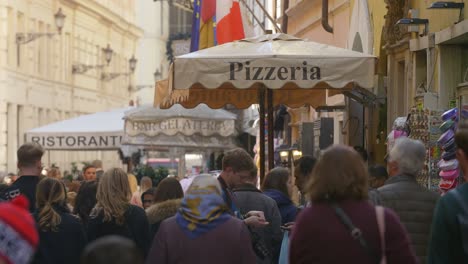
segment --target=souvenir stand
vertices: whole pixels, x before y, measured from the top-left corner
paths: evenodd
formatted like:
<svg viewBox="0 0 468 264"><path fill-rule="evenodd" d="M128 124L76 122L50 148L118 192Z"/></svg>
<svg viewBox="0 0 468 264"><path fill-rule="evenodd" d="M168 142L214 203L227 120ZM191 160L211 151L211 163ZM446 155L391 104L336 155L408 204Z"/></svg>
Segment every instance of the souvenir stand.
<svg viewBox="0 0 468 264"><path fill-rule="evenodd" d="M439 178L438 176L439 170L437 164L439 162L441 154L441 150L437 143L437 141L441 134L439 128L442 122L441 118L440 118L442 111L424 109L420 107L413 107L410 113L410 117L408 122L410 129L410 138L419 140L423 142L427 150L426 160L424 168L417 178L418 182L429 189L437 190L439 182Z"/></svg>
<svg viewBox="0 0 468 264"><path fill-rule="evenodd" d="M439 190L442 195L454 188L459 184L460 174L459 165L456 157L455 132L457 128L458 124L458 108L453 108L441 114L442 123L439 128L442 134L439 138L437 142L439 146L443 151L441 154L441 159L438 164L439 170L440 181L439 186Z"/></svg>

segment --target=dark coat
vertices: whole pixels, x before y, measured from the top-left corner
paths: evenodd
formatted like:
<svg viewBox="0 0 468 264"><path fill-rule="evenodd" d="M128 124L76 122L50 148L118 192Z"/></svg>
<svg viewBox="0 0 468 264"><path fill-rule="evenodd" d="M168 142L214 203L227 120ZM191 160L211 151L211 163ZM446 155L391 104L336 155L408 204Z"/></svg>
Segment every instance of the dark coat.
<svg viewBox="0 0 468 264"><path fill-rule="evenodd" d="M146 210L147 217L150 225L151 239L153 239L157 232L162 221L175 215L180 207L181 199L174 199L155 204L148 208Z"/></svg>
<svg viewBox="0 0 468 264"><path fill-rule="evenodd" d="M275 201L260 191L254 185L245 185L233 191L236 198L236 204L243 215L251 211L260 211L264 212L265 218L269 225L262 228L251 228L252 232L256 232L263 241L271 254L270 257L263 260L259 258L256 263L277 263L282 239L282 232L280 228L281 222L281 216Z"/></svg>
<svg viewBox="0 0 468 264"><path fill-rule="evenodd" d="M176 217L172 217L163 221L160 226L159 230L153 241L151 249L146 261L147 264L173 264L198 263L209 264L213 263L234 264L254 264L256 260L251 244L250 236L246 226L242 221L233 217L212 230L194 239L188 237L182 230L176 221Z"/></svg>
<svg viewBox="0 0 468 264"><path fill-rule="evenodd" d="M431 264L448 263L468 263L468 255L464 253L462 246L462 234L457 216L461 214L466 213L454 196L452 190L441 197L436 206L432 226L431 237L429 245L429 253L427 263ZM464 201L468 205L468 184L466 183L456 188L457 190Z"/></svg>
<svg viewBox="0 0 468 264"><path fill-rule="evenodd" d="M11 200L17 196L21 194L25 195L28 199L29 203L29 211L34 214L36 207L36 187L39 182L43 177L39 176L23 175L18 178L14 183L5 190L3 192L1 195L3 200Z"/></svg>
<svg viewBox="0 0 468 264"><path fill-rule="evenodd" d="M389 178L384 185L371 193L372 202L393 209L399 217L409 234L411 242L416 254L420 259L421 263L425 263L427 255L427 251L434 209L439 196L438 194L425 188L418 184L415 177L410 175L397 175Z"/></svg>
<svg viewBox="0 0 468 264"><path fill-rule="evenodd" d="M35 264L61 264L65 263L74 264L79 264L81 253L86 245L87 241L84 229L79 218L67 212L67 209L61 209L57 208L56 211L59 212L61 219L57 232L51 231L43 231L39 230L39 246L32 263ZM36 212L34 215L36 222L38 221L38 215Z"/></svg>
<svg viewBox="0 0 468 264"><path fill-rule="evenodd" d="M109 222L104 222L104 216L102 212L98 213L96 216L92 216L89 220L87 233L89 241L91 241L109 235L119 235L133 240L145 256L147 255L151 242L149 225L145 211L141 208L130 204L125 213L125 221L124 225L119 225L113 220Z"/></svg>
<svg viewBox="0 0 468 264"><path fill-rule="evenodd" d="M340 221L333 208L328 203L312 203L310 207L307 207L299 214L290 239L290 254L289 263L300 264L307 264L312 263L317 264L342 263L377 264L361 246L358 241L354 240L345 225ZM410 245L408 236L402 225L393 211L387 208L385 210L385 234L387 263L395 263L408 264L419 263ZM349 200L338 203L351 220L354 225L361 230L364 240L377 252L381 252L380 238L376 216L375 208L369 203L365 201L353 201Z"/></svg>
<svg viewBox="0 0 468 264"><path fill-rule="evenodd" d="M291 200L290 198L280 191L272 189L264 190L264 194L273 199L276 203L279 209L281 216L283 225L290 222L294 222L298 212L297 208Z"/></svg>

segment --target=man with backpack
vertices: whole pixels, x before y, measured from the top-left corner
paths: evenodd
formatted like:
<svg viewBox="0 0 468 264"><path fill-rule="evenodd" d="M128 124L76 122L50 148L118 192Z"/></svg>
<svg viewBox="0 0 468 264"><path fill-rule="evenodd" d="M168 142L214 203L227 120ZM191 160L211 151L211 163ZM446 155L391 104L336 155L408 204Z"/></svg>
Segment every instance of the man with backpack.
<svg viewBox="0 0 468 264"><path fill-rule="evenodd" d="M440 198L436 206L432 225L432 229L428 253L429 253L427 263L468 263L468 184L464 183L455 189L450 191ZM456 157L458 161L464 177L464 181L468 182L468 124L466 121L460 124L455 136L455 142L457 146Z"/></svg>

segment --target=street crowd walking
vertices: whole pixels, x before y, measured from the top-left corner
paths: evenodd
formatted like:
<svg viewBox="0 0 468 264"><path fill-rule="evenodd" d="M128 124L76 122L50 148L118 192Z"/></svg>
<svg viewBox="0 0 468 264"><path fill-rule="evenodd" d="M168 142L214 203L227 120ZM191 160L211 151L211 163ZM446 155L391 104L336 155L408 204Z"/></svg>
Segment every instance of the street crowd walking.
<svg viewBox="0 0 468 264"><path fill-rule="evenodd" d="M323 151L320 157L303 156L295 162L293 168L275 168L268 172L261 184L253 159L245 150L238 148L224 152L220 175L203 174L196 176L185 193L177 177L167 177L154 186L151 178L143 177L138 187L134 176L118 168L103 170L103 162L97 161L85 167L77 181L64 181L58 168L53 168L44 176L42 162L43 148L35 143L26 143L17 150L18 177L11 185L2 187L0 198L0 264L49 264L76 263L97 264L114 263L118 264L233 263L445 263L468 263L468 186L464 184L442 196L418 184L416 177L423 168L427 150L420 141L404 137L398 138L388 154L387 169L380 165L367 167L365 157L357 149L342 145L334 145ZM466 180L468 180L468 124L460 124L455 136L457 158ZM294 202L295 193L299 194L298 202Z"/></svg>

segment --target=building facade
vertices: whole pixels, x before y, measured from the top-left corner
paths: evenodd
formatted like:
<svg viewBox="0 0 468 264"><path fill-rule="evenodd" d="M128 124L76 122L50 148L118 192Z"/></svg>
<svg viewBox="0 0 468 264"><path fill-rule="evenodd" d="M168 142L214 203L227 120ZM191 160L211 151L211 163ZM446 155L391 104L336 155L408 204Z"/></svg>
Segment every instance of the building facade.
<svg viewBox="0 0 468 264"><path fill-rule="evenodd" d="M17 0L0 2L0 171L16 171L16 150L24 141L24 135L27 130L51 123L84 114L127 106L130 99L129 87L133 84L133 77L129 69L129 60L135 53L138 39L143 32L135 25L135 0L85 0L81 1L63 0ZM64 169L69 169L72 162L90 161L94 159L103 159L105 167L120 165L119 155L115 152L85 151L70 152L60 151L51 151L46 153L43 161L46 166L54 163ZM57 33L54 16L60 8L65 17L65 22L60 34L53 34L35 39L29 42L23 40L17 41L18 33ZM108 46L113 50L110 62L106 61L106 53L102 50Z"/></svg>
<svg viewBox="0 0 468 264"><path fill-rule="evenodd" d="M369 54L375 54L373 28L368 2L364 0L335 0L323 1L315 0L308 1L288 0L288 7L278 21L284 21L284 15L287 16L287 33L299 37L313 41ZM307 126L313 130L313 134L328 133L330 140L324 145L333 144L347 144L353 146L365 147L371 154L375 152L374 142L369 140L376 134L375 129L374 118L378 104L374 95L372 99L361 97L349 97L342 95L336 95L327 98L326 106L316 109L305 107L297 109L289 109L291 120L290 125L292 129L291 134L291 144L308 141L300 135L310 136L310 132L304 133L305 123L315 122L313 126ZM324 2L328 2L328 24L331 29L327 31L322 24L322 8ZM314 151L306 150L306 154L316 154L318 150L323 148L322 143L315 139ZM377 87L371 92L378 95ZM279 1L278 5L282 5L285 0Z"/></svg>

